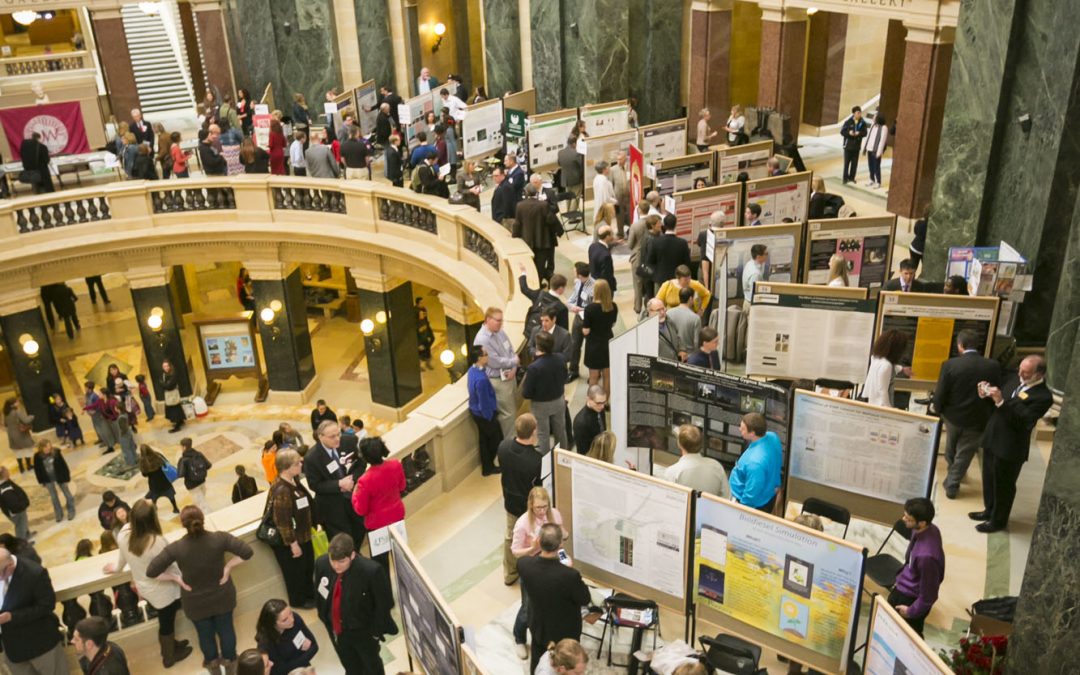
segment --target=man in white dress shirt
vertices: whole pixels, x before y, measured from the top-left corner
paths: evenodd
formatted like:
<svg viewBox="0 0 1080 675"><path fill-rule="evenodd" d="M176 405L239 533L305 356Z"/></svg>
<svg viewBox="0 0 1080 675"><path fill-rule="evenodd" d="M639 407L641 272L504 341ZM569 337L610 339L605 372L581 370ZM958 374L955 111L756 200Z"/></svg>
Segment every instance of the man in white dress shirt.
<svg viewBox="0 0 1080 675"><path fill-rule="evenodd" d="M703 443L702 431L697 427L686 423L678 428L677 443L681 453L680 459L665 470L664 478L669 481L724 498L731 498L731 492L727 476L719 461L705 457L701 454Z"/></svg>
<svg viewBox="0 0 1080 675"><path fill-rule="evenodd" d="M593 220L595 223L597 215L604 204L616 205L617 201L614 186L608 175L610 171L609 163L603 160L598 160L594 165L596 174L593 180L593 197L594 211Z"/></svg>

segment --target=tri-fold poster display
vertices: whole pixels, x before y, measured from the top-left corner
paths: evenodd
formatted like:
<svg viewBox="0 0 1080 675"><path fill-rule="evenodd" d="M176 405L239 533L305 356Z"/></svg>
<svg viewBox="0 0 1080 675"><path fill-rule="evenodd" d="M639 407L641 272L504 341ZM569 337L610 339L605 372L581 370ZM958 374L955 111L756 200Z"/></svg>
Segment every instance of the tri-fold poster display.
<svg viewBox="0 0 1080 675"><path fill-rule="evenodd" d="M397 532L391 528L391 558L397 590L397 605L400 611L408 651L428 675L457 675L461 672L460 653L462 629L433 583L428 579L419 562Z"/></svg>
<svg viewBox="0 0 1080 675"><path fill-rule="evenodd" d="M379 110L377 105L378 95L375 80L368 80L353 90L353 94L362 135L367 136L375 131L376 122Z"/></svg>
<svg viewBox="0 0 1080 675"><path fill-rule="evenodd" d="M595 163L602 160L613 166L620 150L627 151L630 145L637 141L637 130L630 129L597 136L591 136L585 140L586 144L586 151L584 165L584 180L586 191L586 198L591 200L593 181L596 175Z"/></svg>
<svg viewBox="0 0 1080 675"><path fill-rule="evenodd" d="M733 184L674 193L673 197L676 205L675 213L677 218L676 235L690 242L692 259L700 259L702 254L697 245L699 233L710 226L711 215L715 212L724 213L723 226L736 227L741 207L741 185Z"/></svg>
<svg viewBox="0 0 1080 675"><path fill-rule="evenodd" d="M953 671L943 661L889 604L882 596L875 594L870 616L869 635L862 673L866 675L899 675L906 674L931 675L952 675Z"/></svg>
<svg viewBox="0 0 1080 675"><path fill-rule="evenodd" d="M654 181L654 189L664 196L679 192L691 190L696 180L702 178L711 184L713 175L714 153L708 152L660 160L653 164L656 170L656 177Z"/></svg>
<svg viewBox="0 0 1080 675"><path fill-rule="evenodd" d="M641 127L638 129L639 141L646 165L665 159L682 156L686 153L687 141L687 119L683 118Z"/></svg>
<svg viewBox="0 0 1080 675"><path fill-rule="evenodd" d="M495 153L503 147L503 105L501 99L495 99L466 107L465 116L461 123L461 136L463 147L463 152L465 159L480 159Z"/></svg>
<svg viewBox="0 0 1080 675"><path fill-rule="evenodd" d="M810 220L807 226L807 243L804 263L805 283L825 285L830 281L829 261L833 255L839 254L845 258L848 269L849 285L870 289L880 289L890 274L896 219L894 215L838 219Z"/></svg>
<svg viewBox="0 0 1080 675"><path fill-rule="evenodd" d="M585 132L591 137L609 134L630 129L629 116L630 106L626 100L588 105L580 107L580 118L585 124Z"/></svg>

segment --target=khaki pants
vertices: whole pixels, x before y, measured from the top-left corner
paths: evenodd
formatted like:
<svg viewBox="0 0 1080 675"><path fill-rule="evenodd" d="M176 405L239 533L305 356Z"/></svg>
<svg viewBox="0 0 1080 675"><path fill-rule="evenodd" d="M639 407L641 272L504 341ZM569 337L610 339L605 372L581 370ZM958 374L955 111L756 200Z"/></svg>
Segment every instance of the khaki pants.
<svg viewBox="0 0 1080 675"><path fill-rule="evenodd" d="M64 649L63 643L58 640L54 648L39 656L26 661L16 663L12 662L4 654L4 661L13 675L67 675L69 671L67 659Z"/></svg>
<svg viewBox="0 0 1080 675"><path fill-rule="evenodd" d="M497 378L488 378L495 391L497 402L497 416L504 439L510 437L513 432L517 409L516 392L516 379L504 380Z"/></svg>
<svg viewBox="0 0 1080 675"><path fill-rule="evenodd" d="M516 567L517 560L514 556L511 550L511 545L514 527L518 518L508 512L506 514L506 527L504 541L503 566L504 570L504 582L507 586L513 584L518 578L518 573Z"/></svg>
<svg viewBox="0 0 1080 675"><path fill-rule="evenodd" d="M367 180L369 175L368 169L364 168L351 168L345 167L345 178L349 180L357 179L362 180Z"/></svg>

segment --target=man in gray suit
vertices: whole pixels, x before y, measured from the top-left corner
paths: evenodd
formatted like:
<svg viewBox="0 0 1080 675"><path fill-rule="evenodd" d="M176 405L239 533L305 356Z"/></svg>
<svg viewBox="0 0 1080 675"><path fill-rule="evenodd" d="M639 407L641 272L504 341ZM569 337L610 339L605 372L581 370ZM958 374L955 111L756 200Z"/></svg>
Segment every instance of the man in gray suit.
<svg viewBox="0 0 1080 675"><path fill-rule="evenodd" d="M679 289L679 305L667 311L667 321L675 327L677 334L683 339L682 350L688 353L698 350L699 345L698 340L702 326L700 317L692 308L696 293L692 287Z"/></svg>
<svg viewBox="0 0 1080 675"><path fill-rule="evenodd" d="M324 135L317 143L312 143L304 153L307 166L307 176L321 178L338 178L340 174L340 169L331 149L327 144L327 139Z"/></svg>
<svg viewBox="0 0 1080 675"><path fill-rule="evenodd" d="M561 183L565 191L573 193L576 197L571 206L571 210L580 210L580 201L584 187L584 157L576 152L576 141L573 137L569 137L566 146L558 152L557 159L561 174Z"/></svg>
<svg viewBox="0 0 1080 675"><path fill-rule="evenodd" d="M528 353L532 354L536 353L536 336L543 332L552 335L554 342L552 353L558 353L565 356L568 364L572 355L573 343L571 336L568 330L558 325L557 320L559 309L555 306L548 306L541 311L540 320L540 329L531 336L528 343Z"/></svg>
<svg viewBox="0 0 1080 675"><path fill-rule="evenodd" d="M648 301L647 306L649 317L658 316L660 321L659 328L659 345L658 356L670 360L681 361L685 360L687 353L684 347L677 328L673 323L667 320L667 311L663 301L654 297Z"/></svg>

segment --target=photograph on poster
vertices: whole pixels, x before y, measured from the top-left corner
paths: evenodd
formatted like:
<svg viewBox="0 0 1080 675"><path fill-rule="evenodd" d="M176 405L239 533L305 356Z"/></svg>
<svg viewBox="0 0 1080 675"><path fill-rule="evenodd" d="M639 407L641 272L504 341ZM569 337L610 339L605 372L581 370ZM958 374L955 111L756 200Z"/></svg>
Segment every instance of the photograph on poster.
<svg viewBox="0 0 1080 675"><path fill-rule="evenodd" d="M683 118L669 122L664 122L639 128L640 140L645 163L651 164L664 159L682 156L686 153L687 141L687 120Z"/></svg>
<svg viewBox="0 0 1080 675"><path fill-rule="evenodd" d="M898 330L908 336L908 344L901 363L911 363L912 373L911 379L936 382L943 362L957 354L956 339L961 330L972 330L977 337L976 349L981 353L987 353L987 346L992 341L994 321L997 311L997 298L991 303L986 302L989 298L973 303L964 302L972 299L965 297L953 304L945 306L922 304L910 297L902 298L899 293L883 293L879 305L879 322L878 335L887 330Z"/></svg>
<svg viewBox="0 0 1080 675"><path fill-rule="evenodd" d="M855 228L845 227L843 221L811 221L808 226L807 283L821 285L828 284L830 275L829 263L834 254L839 254L847 260L849 287L880 288L889 277L888 264L894 219L885 217L879 224Z"/></svg>
<svg viewBox="0 0 1080 675"><path fill-rule="evenodd" d="M745 295L742 285L743 270L746 263L751 260L750 250L756 244L767 245L768 255L763 280L786 283L794 282L794 259L796 243L794 235L773 235L767 236L732 239L728 252L728 270L727 287L729 300L743 299Z"/></svg>
<svg viewBox="0 0 1080 675"><path fill-rule="evenodd" d="M405 553L404 548L395 536L391 540L392 560L397 589L398 608L400 612L410 655L415 658L429 675L457 675L459 671L459 644L457 628L443 610L430 587Z"/></svg>
<svg viewBox="0 0 1080 675"><path fill-rule="evenodd" d="M567 140L577 121L577 110L565 110L529 118L528 137L528 152L529 166L531 170L540 170L558 167L558 152L566 146Z"/></svg>
<svg viewBox="0 0 1080 675"><path fill-rule="evenodd" d="M748 205L755 203L761 206L761 223L765 225L783 223L785 218L795 222L803 222L807 215L811 173L807 172L803 174L798 174L746 183L746 200Z"/></svg>

